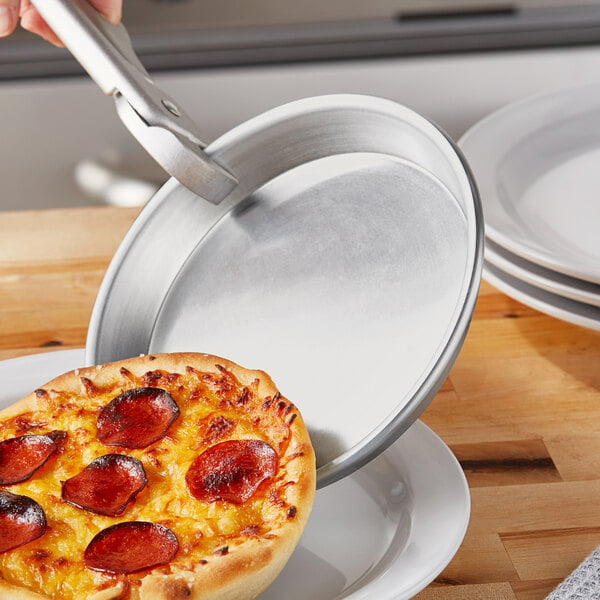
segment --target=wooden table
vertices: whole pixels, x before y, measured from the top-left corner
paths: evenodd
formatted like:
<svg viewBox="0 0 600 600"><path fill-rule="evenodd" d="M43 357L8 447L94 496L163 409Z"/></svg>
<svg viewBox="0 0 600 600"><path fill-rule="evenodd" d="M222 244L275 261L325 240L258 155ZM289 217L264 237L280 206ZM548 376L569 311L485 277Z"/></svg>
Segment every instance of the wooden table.
<svg viewBox="0 0 600 600"><path fill-rule="evenodd" d="M448 380L422 418L450 446L461 462L469 480L472 497L472 517L466 537L456 557L432 585L418 595L419 600L533 600L543 598L600 543L600 334L553 319L514 301L483 282L469 335ZM135 216L136 209L88 208L44 211L0 213L0 359L39 352L83 346L91 308L104 271L116 247Z"/></svg>

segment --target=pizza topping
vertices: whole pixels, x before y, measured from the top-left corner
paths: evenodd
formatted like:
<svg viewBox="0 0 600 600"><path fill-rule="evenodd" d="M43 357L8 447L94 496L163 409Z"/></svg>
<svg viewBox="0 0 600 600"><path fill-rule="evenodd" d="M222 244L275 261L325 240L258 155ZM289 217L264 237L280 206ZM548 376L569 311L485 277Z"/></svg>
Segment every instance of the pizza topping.
<svg viewBox="0 0 600 600"><path fill-rule="evenodd" d="M236 426L235 422L220 415L216 417L211 417L208 423L202 423L198 433L201 437L200 443L203 445L208 445L219 441L230 434Z"/></svg>
<svg viewBox="0 0 600 600"><path fill-rule="evenodd" d="M89 377L80 377L80 381L85 392L89 396L94 396L98 394L100 390Z"/></svg>
<svg viewBox="0 0 600 600"><path fill-rule="evenodd" d="M126 379L130 380L131 381L136 381L136 377L132 374L130 370L125 367L121 367L119 370L120 375Z"/></svg>
<svg viewBox="0 0 600 600"><path fill-rule="evenodd" d="M238 396L236 400L236 404L245 405L249 400L251 396L250 390L246 387L244 387L242 391Z"/></svg>
<svg viewBox="0 0 600 600"><path fill-rule="evenodd" d="M0 491L0 553L4 553L34 540L43 535L46 530L47 524L45 515L40 505L29 497L15 494L5 491Z"/></svg>
<svg viewBox="0 0 600 600"><path fill-rule="evenodd" d="M143 387L125 391L108 403L100 412L97 422L97 437L99 441L108 446L118 445L130 448L144 448L162 438L179 415L179 408L169 393L163 389L150 387Z"/></svg>
<svg viewBox="0 0 600 600"><path fill-rule="evenodd" d="M175 556L179 547L177 538L173 532L165 526L154 523L141 521L135 521L116 524L101 531L91 540L84 553L84 561L86 566L93 570L112 573L125 574L136 572L169 563Z"/></svg>
<svg viewBox="0 0 600 600"><path fill-rule="evenodd" d="M107 454L94 460L77 475L62 483L62 499L71 504L94 513L110 516L117 516L122 514L127 506L144 487L147 483L145 471L141 462L133 457L117 454Z"/></svg>
<svg viewBox="0 0 600 600"><path fill-rule="evenodd" d="M0 485L10 485L27 480L43 465L58 448L58 442L67 435L63 432L54 432L44 435L26 435L8 439L0 443Z"/></svg>
<svg viewBox="0 0 600 600"><path fill-rule="evenodd" d="M273 389L270 380L230 368L215 367L214 359L202 357L192 374L180 357L175 364L169 356L164 370L160 360L143 364L138 358L130 364L83 369L30 397L24 413L2 420L2 439L41 434L59 447L24 487L0 487L32 498L7 495L37 507L40 518L16 523L17 510L0 513L0 571L10 572L10 582L39 594L58 594L66 600L94 595L127 598L147 594L157 580L162 591L190 597L202 584L202 566L238 561L239 547L277 538L287 528L293 541L304 521L311 492L300 477L306 471L308 483L312 482L309 461L300 474L289 463L298 443L294 437L305 433L286 424L296 409ZM269 500L278 490L286 502L276 506ZM267 392L271 396L268 411L260 408ZM300 436L298 444L309 453L308 443ZM48 433L54 426L69 432ZM291 481L293 486L290 493L281 490Z"/></svg>
<svg viewBox="0 0 600 600"><path fill-rule="evenodd" d="M262 440L229 440L212 446L194 459L186 475L186 482L191 495L199 500L210 502L222 500L236 504L241 504L251 498L262 483L275 475L277 471L278 458L274 449Z"/></svg>
<svg viewBox="0 0 600 600"><path fill-rule="evenodd" d="M257 536L260 532L260 526L255 524L253 524L245 527L240 531L240 535L243 536L250 537Z"/></svg>
<svg viewBox="0 0 600 600"><path fill-rule="evenodd" d="M48 423L44 420L36 420L31 413L16 415L16 416L3 423L8 427L14 424L15 432L24 433L37 429L41 429L46 427Z"/></svg>

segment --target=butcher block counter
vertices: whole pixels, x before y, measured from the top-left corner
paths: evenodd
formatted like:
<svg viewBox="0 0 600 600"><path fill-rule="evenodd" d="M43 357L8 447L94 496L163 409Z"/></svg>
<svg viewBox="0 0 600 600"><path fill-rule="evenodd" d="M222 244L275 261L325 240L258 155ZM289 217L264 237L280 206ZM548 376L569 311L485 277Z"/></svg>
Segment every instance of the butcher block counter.
<svg viewBox="0 0 600 600"><path fill-rule="evenodd" d="M463 466L471 489L472 513L466 537L454 559L429 587L416 597L420 600L541 600L600 543L600 334L552 318L525 306L482 282L474 317L462 351L442 389L421 418L448 444ZM95 206L86 208L0 213L0 360L45 351L83 347L94 298L109 261L138 210Z"/></svg>

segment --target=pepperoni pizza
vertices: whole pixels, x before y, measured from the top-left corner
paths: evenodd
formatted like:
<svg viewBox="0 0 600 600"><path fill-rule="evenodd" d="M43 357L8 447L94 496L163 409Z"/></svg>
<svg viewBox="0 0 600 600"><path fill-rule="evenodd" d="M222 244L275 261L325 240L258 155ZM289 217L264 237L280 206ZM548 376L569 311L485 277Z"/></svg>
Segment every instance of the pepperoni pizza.
<svg viewBox="0 0 600 600"><path fill-rule="evenodd" d="M272 582L293 551L307 521L315 490L315 460L308 434L297 408L280 394L265 372L247 370L227 360L204 354L183 353L150 355L68 373L55 379L0 413L0 597L6 600L44 599L131 600L240 600L253 598Z"/></svg>

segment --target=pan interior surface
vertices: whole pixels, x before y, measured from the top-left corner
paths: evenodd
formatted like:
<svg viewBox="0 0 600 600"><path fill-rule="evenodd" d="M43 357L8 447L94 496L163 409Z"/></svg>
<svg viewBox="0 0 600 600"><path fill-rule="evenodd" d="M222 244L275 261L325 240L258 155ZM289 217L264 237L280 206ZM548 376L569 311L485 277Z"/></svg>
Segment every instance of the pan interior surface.
<svg viewBox="0 0 600 600"><path fill-rule="evenodd" d="M317 451L317 467L327 470L349 452L360 462L363 449L385 436L392 442L399 432L396 427L415 392L424 384L452 335L470 276L467 219L455 197L434 175L408 161L382 154L354 153L323 158L289 170L262 187L221 217L203 236L174 279L154 325L148 352L203 351L226 357L245 366L267 370L283 394L302 411ZM411 422L419 415L411 408Z"/></svg>

